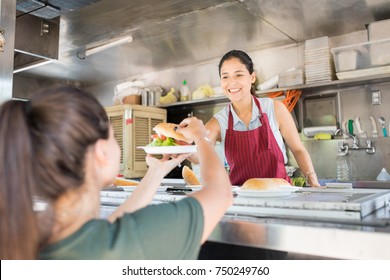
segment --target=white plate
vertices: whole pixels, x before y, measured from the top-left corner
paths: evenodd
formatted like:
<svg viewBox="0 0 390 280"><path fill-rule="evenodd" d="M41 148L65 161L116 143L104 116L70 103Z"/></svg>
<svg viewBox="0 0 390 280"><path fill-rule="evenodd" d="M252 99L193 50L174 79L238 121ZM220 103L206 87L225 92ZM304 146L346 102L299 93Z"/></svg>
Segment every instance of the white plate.
<svg viewBox="0 0 390 280"><path fill-rule="evenodd" d="M160 182L163 184L183 184L183 185L185 184L184 179L167 178L165 178Z"/></svg>
<svg viewBox="0 0 390 280"><path fill-rule="evenodd" d="M302 189L301 187L295 187L293 186L289 187L283 186L281 186L276 189L270 190L248 190L236 189L236 193L240 196L247 197L272 197L287 196L296 191Z"/></svg>
<svg viewBox="0 0 390 280"><path fill-rule="evenodd" d="M198 190L202 189L202 185L186 185L185 187L191 188L194 191L200 191ZM236 186L232 186L232 191L234 192L238 189L240 189L240 187Z"/></svg>
<svg viewBox="0 0 390 280"><path fill-rule="evenodd" d="M120 186L117 188L121 188L125 191L128 192L132 192L139 186ZM172 186L159 186L157 189L157 191L164 191L168 188Z"/></svg>
<svg viewBox="0 0 390 280"><path fill-rule="evenodd" d="M185 188L190 188L194 191L198 191L202 189L202 185L186 185Z"/></svg>
<svg viewBox="0 0 390 280"><path fill-rule="evenodd" d="M189 153L193 153L197 152L197 146L193 145L184 145L182 146L139 146L136 148L142 148L148 154L178 154Z"/></svg>

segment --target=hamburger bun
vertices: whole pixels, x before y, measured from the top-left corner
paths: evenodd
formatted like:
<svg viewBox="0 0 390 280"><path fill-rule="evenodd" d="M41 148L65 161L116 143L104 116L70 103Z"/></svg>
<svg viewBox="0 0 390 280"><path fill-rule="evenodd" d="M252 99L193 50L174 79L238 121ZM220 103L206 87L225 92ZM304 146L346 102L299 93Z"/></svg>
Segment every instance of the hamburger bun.
<svg viewBox="0 0 390 280"><path fill-rule="evenodd" d="M201 185L201 184L195 174L189 167L185 166L184 166L182 170L182 176L184 180L187 185Z"/></svg>
<svg viewBox="0 0 390 280"><path fill-rule="evenodd" d="M137 181L128 180L121 178L117 178L114 182L113 184L117 186L138 186L139 182Z"/></svg>
<svg viewBox="0 0 390 280"><path fill-rule="evenodd" d="M253 179L249 179L242 185L241 190L268 190L277 189L281 187L291 187L291 186L285 179L277 178L251 178Z"/></svg>
<svg viewBox="0 0 390 280"><path fill-rule="evenodd" d="M173 139L182 141L186 142L190 144L192 143L192 141L188 139L182 134L175 131L175 128L179 126L178 125L173 123L160 123L154 127L153 130L158 134L173 138Z"/></svg>

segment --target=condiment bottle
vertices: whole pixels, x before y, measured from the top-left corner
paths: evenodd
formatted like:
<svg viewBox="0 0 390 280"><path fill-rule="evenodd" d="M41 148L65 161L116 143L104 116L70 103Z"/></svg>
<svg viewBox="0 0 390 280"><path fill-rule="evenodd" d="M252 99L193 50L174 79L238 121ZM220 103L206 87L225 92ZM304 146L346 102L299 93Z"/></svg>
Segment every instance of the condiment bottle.
<svg viewBox="0 0 390 280"><path fill-rule="evenodd" d="M180 100L183 101L187 101L189 100L190 92L189 94L189 89L187 85L187 81L185 80L184 80L181 87L180 94Z"/></svg>

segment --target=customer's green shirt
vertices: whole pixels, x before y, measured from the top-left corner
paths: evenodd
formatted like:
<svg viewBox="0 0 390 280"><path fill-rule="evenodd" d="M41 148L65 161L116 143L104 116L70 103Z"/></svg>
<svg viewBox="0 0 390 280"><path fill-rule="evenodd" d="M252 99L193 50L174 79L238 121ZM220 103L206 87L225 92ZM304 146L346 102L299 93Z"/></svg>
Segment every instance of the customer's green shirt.
<svg viewBox="0 0 390 280"><path fill-rule="evenodd" d="M113 223L99 219L89 221L79 230L70 236L56 243L46 246L40 253L40 259L196 259L199 251L204 222L202 207L195 198L185 198L177 202L152 205L130 214L126 214Z"/></svg>

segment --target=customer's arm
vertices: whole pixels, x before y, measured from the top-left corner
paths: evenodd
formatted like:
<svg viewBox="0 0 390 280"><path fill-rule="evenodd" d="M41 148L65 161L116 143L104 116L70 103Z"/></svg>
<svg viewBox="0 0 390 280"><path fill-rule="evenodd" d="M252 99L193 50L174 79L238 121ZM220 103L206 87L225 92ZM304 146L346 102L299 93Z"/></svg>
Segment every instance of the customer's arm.
<svg viewBox="0 0 390 280"><path fill-rule="evenodd" d="M138 186L128 199L113 212L107 219L112 222L125 213L130 213L135 211L148 205L152 200L155 194L157 189L160 185L162 180L168 173L190 155L188 154L183 154L175 158L169 159L168 155L165 156L160 160L156 158L151 155L146 155L146 162L148 166L147 172L143 178L140 182Z"/></svg>
<svg viewBox="0 0 390 280"><path fill-rule="evenodd" d="M194 117L189 119L185 119L181 124L181 128L176 131L183 133L188 138L194 140L194 141L198 148L198 154L200 162L202 182L202 190L190 195L198 200L202 207L204 215L204 228L201 243L205 242L226 211L231 206L233 199L231 184L228 175L207 136L209 134L206 128L201 124L202 122Z"/></svg>

